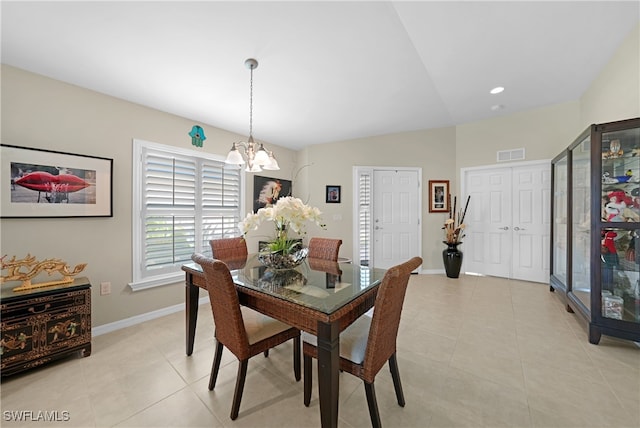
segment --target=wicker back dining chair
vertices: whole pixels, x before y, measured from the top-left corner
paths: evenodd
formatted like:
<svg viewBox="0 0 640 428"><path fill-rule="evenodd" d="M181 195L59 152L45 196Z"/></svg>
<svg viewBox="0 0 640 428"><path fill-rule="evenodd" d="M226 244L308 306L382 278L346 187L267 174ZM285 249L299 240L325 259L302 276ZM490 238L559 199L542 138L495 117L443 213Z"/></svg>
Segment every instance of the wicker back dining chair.
<svg viewBox="0 0 640 428"><path fill-rule="evenodd" d="M215 354L208 387L212 391L215 386L224 347L228 349L236 356L239 361L237 376L230 418L234 421L238 415L243 392L249 358L266 351L291 339L294 339L294 372L296 381L300 381L300 331L281 322L246 307L240 306L237 292L229 270L226 264L219 260L212 259L201 254L193 254L192 260L201 265L204 273L215 325Z"/></svg>
<svg viewBox="0 0 640 428"><path fill-rule="evenodd" d="M212 257L215 259L220 260L226 263L230 270L239 269L245 266L248 256L248 251L246 241L241 235L241 237L213 239L209 241L212 251ZM265 356L267 356L269 352L265 352Z"/></svg>
<svg viewBox="0 0 640 428"><path fill-rule="evenodd" d="M213 258L224 261L243 257L248 255L247 245L244 237L235 237L233 238L229 238L213 239L209 241L212 251Z"/></svg>
<svg viewBox="0 0 640 428"><path fill-rule="evenodd" d="M340 334L340 370L347 372L363 380L372 426L382 427L374 388L374 381L377 374L388 360L398 404L403 408L405 404L396 357L396 341L403 303L410 275L422 262L421 257L414 257L406 262L389 269L384 276L377 293L372 317L365 315L360 317ZM311 358L317 358L316 337L303 332L304 390L304 405L309 406L311 396L312 380Z"/></svg>
<svg viewBox="0 0 640 428"><path fill-rule="evenodd" d="M333 261L337 261L338 257L339 249L342 243L342 239L340 239L314 237L310 239L308 246L309 251L307 256L310 258L321 259Z"/></svg>

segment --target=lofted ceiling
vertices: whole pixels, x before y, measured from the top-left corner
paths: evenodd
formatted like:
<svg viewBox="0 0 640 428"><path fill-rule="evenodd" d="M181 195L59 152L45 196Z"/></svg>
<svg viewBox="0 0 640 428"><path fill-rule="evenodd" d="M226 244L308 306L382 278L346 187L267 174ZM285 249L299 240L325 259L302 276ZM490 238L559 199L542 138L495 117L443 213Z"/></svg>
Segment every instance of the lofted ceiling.
<svg viewBox="0 0 640 428"><path fill-rule="evenodd" d="M245 58L256 58L260 64L254 72L253 135L258 140L296 149L314 144L460 124L579 99L640 19L639 1L498 2L370 1L257 1L201 1L15 2L1 1L1 57L3 63L243 135L249 134L249 71L244 65ZM488 93L495 86L506 87L500 95Z"/></svg>

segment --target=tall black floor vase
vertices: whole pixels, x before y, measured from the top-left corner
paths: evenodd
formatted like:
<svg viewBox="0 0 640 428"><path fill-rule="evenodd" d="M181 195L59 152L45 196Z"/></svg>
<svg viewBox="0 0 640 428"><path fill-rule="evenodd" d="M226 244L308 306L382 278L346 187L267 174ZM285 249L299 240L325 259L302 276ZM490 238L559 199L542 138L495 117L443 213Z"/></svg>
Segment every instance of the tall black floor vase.
<svg viewBox="0 0 640 428"><path fill-rule="evenodd" d="M458 278L461 269L463 254L457 247L460 243L449 243L442 241L447 245L447 249L443 250L442 254L443 256L443 260L447 277L452 278Z"/></svg>

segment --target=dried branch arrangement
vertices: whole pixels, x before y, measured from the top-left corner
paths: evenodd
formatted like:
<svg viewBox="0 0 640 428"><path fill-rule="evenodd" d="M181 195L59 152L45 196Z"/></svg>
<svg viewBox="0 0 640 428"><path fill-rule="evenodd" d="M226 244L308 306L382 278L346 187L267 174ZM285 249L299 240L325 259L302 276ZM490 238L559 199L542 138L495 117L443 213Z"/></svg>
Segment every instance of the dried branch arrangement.
<svg viewBox="0 0 640 428"><path fill-rule="evenodd" d="M454 197L453 206L451 203L451 195L448 195L450 209L448 215L448 217L444 224L443 228L445 231L445 243L452 244L461 243L465 235L463 232L465 228L464 221L470 200L470 196L468 196L463 211L461 208L456 214L457 197Z"/></svg>

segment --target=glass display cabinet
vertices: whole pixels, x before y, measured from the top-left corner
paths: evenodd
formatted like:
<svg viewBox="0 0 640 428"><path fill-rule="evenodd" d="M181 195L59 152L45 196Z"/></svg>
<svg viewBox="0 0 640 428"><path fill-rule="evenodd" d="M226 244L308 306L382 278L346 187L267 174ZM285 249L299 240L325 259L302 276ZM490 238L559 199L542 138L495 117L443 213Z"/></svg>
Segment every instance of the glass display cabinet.
<svg viewBox="0 0 640 428"><path fill-rule="evenodd" d="M550 291L560 290L566 297L567 281L567 252L568 248L567 239L567 235L568 181L568 152L565 150L553 159L551 173L552 174L553 192L551 232L553 248L551 252L552 258L550 264Z"/></svg>
<svg viewBox="0 0 640 428"><path fill-rule="evenodd" d="M640 342L640 118L589 126L565 151L553 159L552 191L551 209L553 217L551 251L551 270L550 286L552 291L559 290L566 299L567 310L578 313L588 324L589 342L597 344L603 334Z"/></svg>

